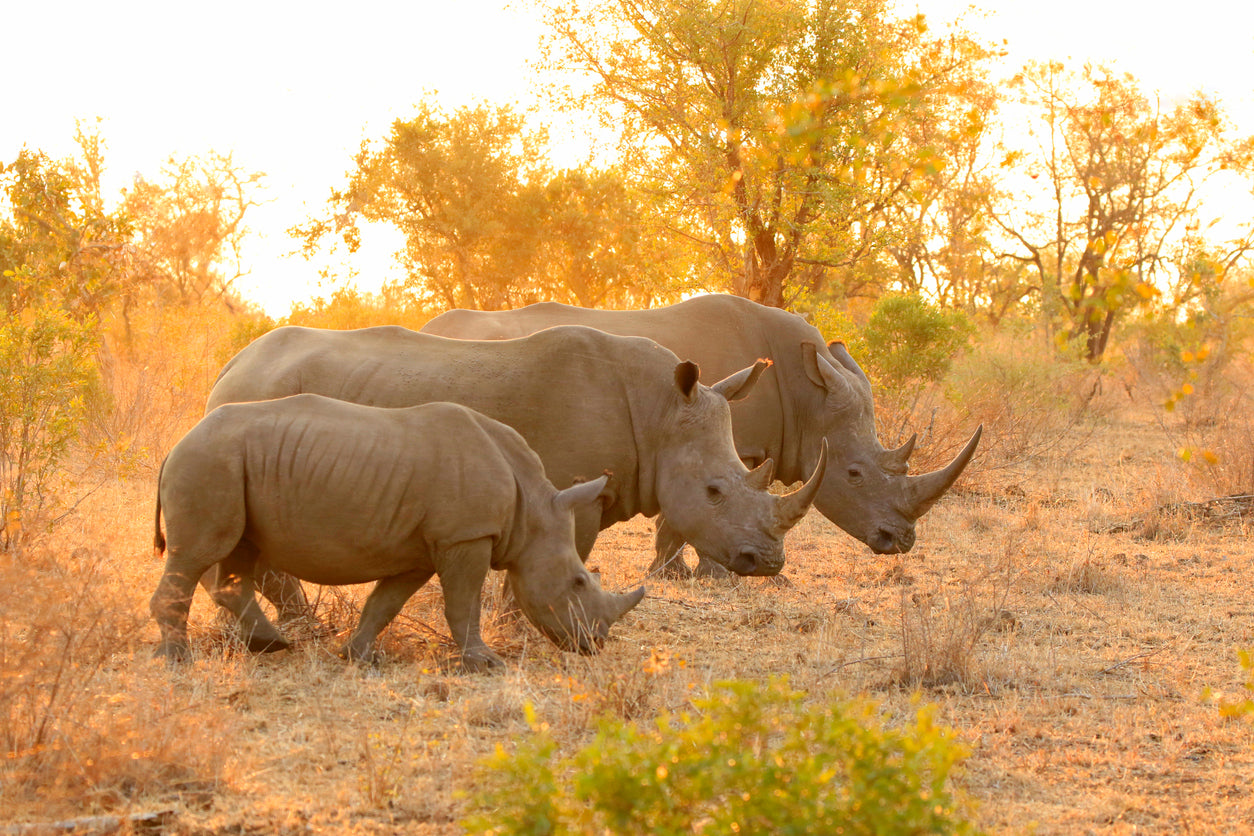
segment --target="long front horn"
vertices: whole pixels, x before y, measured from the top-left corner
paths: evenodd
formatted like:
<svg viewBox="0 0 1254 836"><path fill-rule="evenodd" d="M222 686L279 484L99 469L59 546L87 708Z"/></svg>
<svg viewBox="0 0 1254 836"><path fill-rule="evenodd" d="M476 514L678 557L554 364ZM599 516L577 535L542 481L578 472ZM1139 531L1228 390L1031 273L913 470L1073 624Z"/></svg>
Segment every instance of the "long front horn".
<svg viewBox="0 0 1254 836"><path fill-rule="evenodd" d="M908 467L908 460L912 453L917 440L917 434L915 432L905 444L898 448L886 451L882 454L882 466L886 470L904 473Z"/></svg>
<svg viewBox="0 0 1254 836"><path fill-rule="evenodd" d="M827 462L828 445L826 438L822 438L819 460L812 475L804 485L793 492L782 496L778 507L780 521L786 528L790 528L798 522L805 514L814 500L824 476Z"/></svg>
<svg viewBox="0 0 1254 836"><path fill-rule="evenodd" d="M643 585L628 593L613 594L614 599L611 605L611 610L613 613L613 621L617 621L624 615L640 603L646 592L646 588Z"/></svg>
<svg viewBox="0 0 1254 836"><path fill-rule="evenodd" d="M908 477L908 495L913 505L912 512L916 518L923 514L951 487L973 457L982 434L982 424L977 428L964 448L945 468L925 474Z"/></svg>

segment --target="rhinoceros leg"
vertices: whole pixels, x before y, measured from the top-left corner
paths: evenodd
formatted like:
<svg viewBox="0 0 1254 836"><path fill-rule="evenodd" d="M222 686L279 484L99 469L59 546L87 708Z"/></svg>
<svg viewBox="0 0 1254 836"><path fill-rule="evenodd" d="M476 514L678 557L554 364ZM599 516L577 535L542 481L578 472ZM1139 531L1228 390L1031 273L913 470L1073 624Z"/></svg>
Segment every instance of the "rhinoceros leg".
<svg viewBox="0 0 1254 836"><path fill-rule="evenodd" d="M162 638L155 651L156 656L179 662L189 655L187 623L192 597L198 579L230 552L229 544L213 536L197 537L189 543L182 542L183 532L177 529L169 532L165 565L162 576L150 601L150 611L162 634Z"/></svg>
<svg viewBox="0 0 1254 836"><path fill-rule="evenodd" d="M307 617L313 620L314 614L303 587L298 579L289 574L272 569L264 560L258 560L254 572L255 589L275 606L277 618L281 623ZM221 569L215 565L200 578L201 585L217 601L217 590L221 582L219 578Z"/></svg>
<svg viewBox="0 0 1254 836"><path fill-rule="evenodd" d="M298 579L292 575L272 569L263 559L257 561L254 577L258 592L275 605L277 618L280 623L305 618L313 618L314 614L303 587Z"/></svg>
<svg viewBox="0 0 1254 836"><path fill-rule="evenodd" d="M374 643L381 632L396 616L408 600L435 574L434 569L420 568L409 572L381 579L369 595L363 607L359 623L342 652L343 656L352 661L371 661L375 659Z"/></svg>
<svg viewBox="0 0 1254 836"><path fill-rule="evenodd" d="M731 577L731 572L713 560L705 556L698 553L698 563L694 571L695 576L704 578L723 579Z"/></svg>
<svg viewBox="0 0 1254 836"><path fill-rule="evenodd" d="M150 611L160 629L162 638L155 651L155 655L174 661L184 660L189 652L187 621L197 576L190 576L178 568L176 557L172 554L167 557L165 569L150 602Z"/></svg>
<svg viewBox="0 0 1254 836"><path fill-rule="evenodd" d="M682 552L685 542L683 538L667 521L664 517L659 515L656 525L655 548L655 559L649 568L649 574L654 576L684 579L692 577L692 573L683 560Z"/></svg>
<svg viewBox="0 0 1254 836"><path fill-rule="evenodd" d="M482 588L491 563L491 541L485 537L477 540L444 548L437 553L435 561L444 595L445 615L454 640L461 651L461 667L468 672L478 672L504 668L504 661L483 642L480 630L480 617Z"/></svg>
<svg viewBox="0 0 1254 836"><path fill-rule="evenodd" d="M269 652L287 649L291 645L278 631L262 611L256 599L254 575L258 563L256 548L246 541L241 541L226 559L217 565L216 581L210 591L215 603L231 612L238 622L241 637L251 652Z"/></svg>

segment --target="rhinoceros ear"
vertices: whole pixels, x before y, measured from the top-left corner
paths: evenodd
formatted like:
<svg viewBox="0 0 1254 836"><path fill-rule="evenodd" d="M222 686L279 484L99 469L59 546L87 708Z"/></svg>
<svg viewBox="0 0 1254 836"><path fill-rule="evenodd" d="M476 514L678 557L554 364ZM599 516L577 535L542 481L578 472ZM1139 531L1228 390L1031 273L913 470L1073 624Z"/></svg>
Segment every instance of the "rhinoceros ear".
<svg viewBox="0 0 1254 836"><path fill-rule="evenodd" d="M814 343L806 341L801 343L803 358L802 364L807 377L816 385L826 390L830 393L843 394L850 388L850 384L827 358L818 353L817 347Z"/></svg>
<svg viewBox="0 0 1254 836"><path fill-rule="evenodd" d="M772 365L772 361L768 359L758 359L754 365L738 372L714 384L710 388L730 402L738 401L749 394L764 371Z"/></svg>
<svg viewBox="0 0 1254 836"><path fill-rule="evenodd" d="M691 361L683 361L675 367L675 384L686 401L690 402L695 398L700 374L699 366Z"/></svg>
<svg viewBox="0 0 1254 836"><path fill-rule="evenodd" d="M578 483L564 490L558 491L552 500L555 507L561 510L572 510L582 505L589 504L597 500L609 480L607 475L602 475L596 479L586 482Z"/></svg>
<svg viewBox="0 0 1254 836"><path fill-rule="evenodd" d="M844 343L840 341L833 341L828 344L829 350L834 358L843 366L869 384L869 380L864 372L849 353Z"/></svg>

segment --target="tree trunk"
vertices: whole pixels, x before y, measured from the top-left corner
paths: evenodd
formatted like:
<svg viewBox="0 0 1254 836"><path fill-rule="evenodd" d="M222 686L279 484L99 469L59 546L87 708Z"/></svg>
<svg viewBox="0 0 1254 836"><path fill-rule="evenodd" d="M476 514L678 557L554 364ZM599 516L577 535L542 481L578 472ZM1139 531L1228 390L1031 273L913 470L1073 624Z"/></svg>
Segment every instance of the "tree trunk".
<svg viewBox="0 0 1254 836"><path fill-rule="evenodd" d="M791 251L787 251L781 256L777 250L773 234L763 230L745 245L745 280L739 294L761 304L774 307L784 307L784 286L792 270L793 262Z"/></svg>

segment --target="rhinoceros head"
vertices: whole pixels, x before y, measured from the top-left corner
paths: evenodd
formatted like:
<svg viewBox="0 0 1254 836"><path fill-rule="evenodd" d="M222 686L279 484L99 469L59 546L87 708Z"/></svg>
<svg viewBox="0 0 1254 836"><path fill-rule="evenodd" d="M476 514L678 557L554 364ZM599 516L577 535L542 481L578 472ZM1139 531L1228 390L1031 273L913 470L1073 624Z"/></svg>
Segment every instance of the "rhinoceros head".
<svg viewBox="0 0 1254 836"><path fill-rule="evenodd" d="M575 547L574 517L577 507L596 502L607 481L606 476L554 493L548 508L541 508L531 521L523 553L508 570L510 585L523 612L538 629L564 650L595 653L607 638L610 627L644 597L643 585L630 593L619 594L607 592L581 562Z"/></svg>
<svg viewBox="0 0 1254 836"><path fill-rule="evenodd" d="M977 428L963 450L943 469L919 475L908 475L908 461L916 441L913 436L900 448L889 450L882 447L876 435L873 399L867 377L840 342L827 346L835 364L811 342L802 342L803 367L810 382L822 390L823 407L803 419L805 440L820 436L828 441L831 453L825 478L814 500L815 507L830 520L880 554L907 553L915 543L915 523L954 483L975 453L983 428Z"/></svg>
<svg viewBox="0 0 1254 836"><path fill-rule="evenodd" d="M773 478L774 462L768 459L751 472L738 457L733 439L729 402L744 398L770 363L763 360L709 387L698 384L699 368L692 362L681 362L674 372L679 395L679 407L658 436L656 455L656 489L660 510L673 529L700 553L739 575L777 575L784 564L783 536L806 513L822 481L826 453L821 453L813 475L800 489L784 496L771 495L767 490Z"/></svg>

